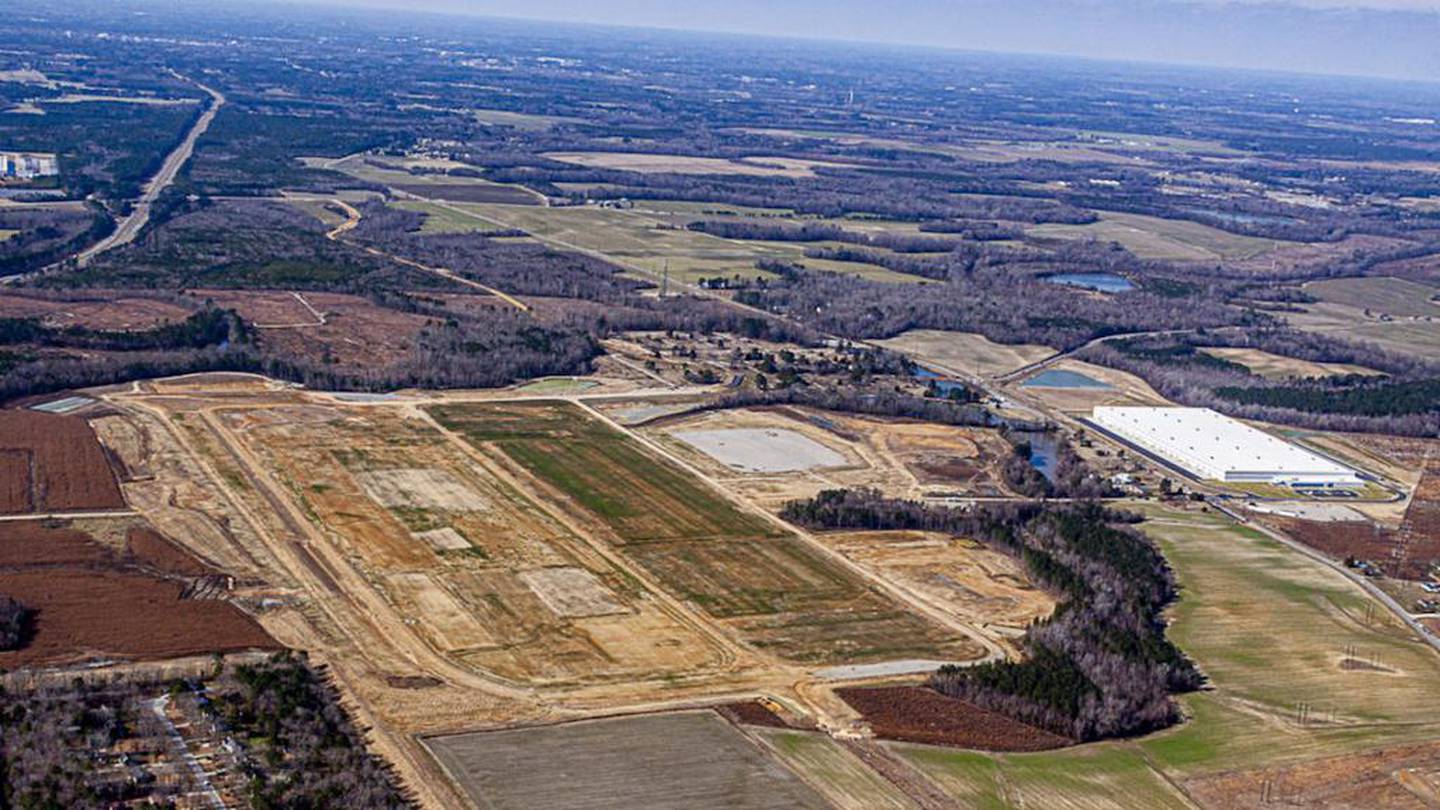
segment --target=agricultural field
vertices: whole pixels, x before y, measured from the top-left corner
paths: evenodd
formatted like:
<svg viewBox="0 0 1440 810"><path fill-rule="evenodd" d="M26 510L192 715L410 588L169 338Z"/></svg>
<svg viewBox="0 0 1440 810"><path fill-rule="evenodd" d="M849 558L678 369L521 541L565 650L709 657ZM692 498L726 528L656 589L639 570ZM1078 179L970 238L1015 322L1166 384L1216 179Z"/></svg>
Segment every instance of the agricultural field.
<svg viewBox="0 0 1440 810"><path fill-rule="evenodd" d="M732 428L716 430L695 430L673 431L671 435L731 468L743 472L791 472L846 465L847 461L843 455L794 431L767 429Z"/></svg>
<svg viewBox="0 0 1440 810"><path fill-rule="evenodd" d="M646 808L685 810L771 810L828 807L824 799L713 711L702 711L593 720L559 725L427 738L424 742L476 805L489 810L566 810L574 807L627 809Z"/></svg>
<svg viewBox="0 0 1440 810"><path fill-rule="evenodd" d="M756 513L738 506L687 471L642 449L640 443L569 404L541 403L440 406L431 409L440 423L460 434L481 451L499 453L535 478L549 501L567 503L615 545L618 551L671 593L730 627L751 645L786 660L809 664L852 663L914 658L967 661L980 655L979 645L907 610L834 560Z"/></svg>
<svg viewBox="0 0 1440 810"><path fill-rule="evenodd" d="M469 111L476 122L488 126L511 128L521 132L541 132L562 124L583 123L584 119L575 117L523 113L494 109L477 109Z"/></svg>
<svg viewBox="0 0 1440 810"><path fill-rule="evenodd" d="M497 183L477 177L449 174L449 170L464 169L474 172L477 168L456 161L442 160L385 158L371 155L361 155L335 160L319 158L300 158L307 166L341 172L360 180L385 186L405 195L423 199L456 202L499 203L508 205L537 206L544 204L544 196L521 186Z"/></svg>
<svg viewBox="0 0 1440 810"><path fill-rule="evenodd" d="M0 489L0 513L42 513L87 510L123 509L125 505L114 471L92 428L83 418L54 415L24 410L0 410L0 475L4 476Z"/></svg>
<svg viewBox="0 0 1440 810"><path fill-rule="evenodd" d="M1189 719L1181 726L1132 741L1104 742L1061 751L1031 754L983 754L896 743L890 748L951 793L978 806L1085 807L1177 806L1234 807L1311 797L1347 794L1356 780L1385 788L1432 779L1423 768L1414 782L1400 774L1434 755L1416 752L1440 731L1440 657L1339 573L1212 513L1145 507L1143 530L1155 537L1179 574L1182 592L1168 635L1198 663L1209 679L1209 689L1180 698ZM1423 805L1412 792L1400 806ZM1171 785L1189 794L1189 803Z"/></svg>
<svg viewBox="0 0 1440 810"><path fill-rule="evenodd" d="M814 168L822 166L842 166L846 164L772 156L755 156L730 160L726 159L661 154L589 152L555 152L541 155L549 159L591 168L613 169L646 173L709 175L737 175L741 176L802 178L814 176Z"/></svg>
<svg viewBox="0 0 1440 810"><path fill-rule="evenodd" d="M426 218L419 233L426 234L474 233L487 234L503 231L505 228L473 215L467 214L452 204L441 202L408 200L393 203L394 207L424 214Z"/></svg>
<svg viewBox="0 0 1440 810"><path fill-rule="evenodd" d="M8 522L0 533L0 591L34 611L34 628L19 649L0 652L0 667L53 666L100 660L159 660L206 653L278 648L273 639L251 618L223 597L223 587L209 580L197 562L162 539L150 536L149 527L124 519L61 526L39 521ZM128 535L135 542L101 540Z"/></svg>
<svg viewBox="0 0 1440 810"><path fill-rule="evenodd" d="M1252 259L1294 243L1235 234L1193 221L1105 211L1098 222L1082 225L1044 224L1027 229L1027 236L1043 239L1092 239L1105 242L1117 242L1142 259L1207 262Z"/></svg>
<svg viewBox="0 0 1440 810"><path fill-rule="evenodd" d="M1281 379L1293 377L1312 378L1354 374L1369 375L1379 375L1383 373L1366 367L1351 364L1310 361L1287 357L1256 349L1221 347L1205 347L1198 350L1209 355L1245 366L1254 374L1273 379Z"/></svg>
<svg viewBox="0 0 1440 810"><path fill-rule="evenodd" d="M471 458L424 418L385 407L360 410L297 406L222 412L225 425L267 463L310 519L363 571L396 613L412 625L431 647L464 665L514 681L556 685L606 679L672 676L703 669L715 663L712 646L624 572L614 567L491 468Z"/></svg>
<svg viewBox="0 0 1440 810"><path fill-rule="evenodd" d="M899 283L922 283L925 279L898 273L873 264L806 258L803 254L807 245L800 243L729 240L675 226L668 215L651 216L640 211L584 206L542 208L491 204L454 204L453 208L466 211L498 226L523 230L540 240L561 247L601 256L623 267L653 277L668 271L673 281L692 283L704 278L759 278L771 275L755 269L755 261L765 258L802 263L808 268L855 275L872 280Z"/></svg>
<svg viewBox="0 0 1440 810"><path fill-rule="evenodd" d="M1434 357L1440 350L1440 320L1428 318L1400 318L1366 315L1364 309L1344 304L1323 302L1304 305L1305 312L1285 315L1290 323L1298 328L1321 333L1352 341L1374 343L1387 350L1424 357Z"/></svg>
<svg viewBox="0 0 1440 810"><path fill-rule="evenodd" d="M917 806L898 789L834 739L825 734L799 730L752 727L746 731L764 742L772 755L821 793L838 810L912 810Z"/></svg>
<svg viewBox="0 0 1440 810"><path fill-rule="evenodd" d="M910 355L922 364L931 364L936 367L983 377L991 377L1009 373L1051 356L1056 352L1049 347L1024 344L996 344L979 334L933 330L913 330L878 342L881 346Z"/></svg>
<svg viewBox="0 0 1440 810"><path fill-rule="evenodd" d="M1371 313L1399 318L1440 318L1440 304L1435 301L1440 292L1436 287L1392 277L1364 277L1325 280L1307 283L1303 289L1322 301L1365 310Z"/></svg>

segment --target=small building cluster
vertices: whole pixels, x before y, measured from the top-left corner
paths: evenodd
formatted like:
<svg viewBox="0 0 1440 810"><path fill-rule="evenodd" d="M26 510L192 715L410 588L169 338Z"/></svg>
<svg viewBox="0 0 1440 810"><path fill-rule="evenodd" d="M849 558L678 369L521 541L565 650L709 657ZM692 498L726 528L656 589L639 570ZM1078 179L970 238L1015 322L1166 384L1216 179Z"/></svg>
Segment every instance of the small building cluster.
<svg viewBox="0 0 1440 810"><path fill-rule="evenodd" d="M0 152L0 179L11 180L29 180L41 177L57 175L59 171L57 158L54 154L19 152Z"/></svg>

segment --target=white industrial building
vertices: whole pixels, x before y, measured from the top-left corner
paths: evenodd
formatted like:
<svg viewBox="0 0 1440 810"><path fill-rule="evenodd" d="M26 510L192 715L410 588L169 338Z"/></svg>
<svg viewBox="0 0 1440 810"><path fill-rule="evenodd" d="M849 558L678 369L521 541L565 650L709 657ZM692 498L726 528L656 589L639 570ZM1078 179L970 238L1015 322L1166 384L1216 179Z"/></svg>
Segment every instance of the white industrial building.
<svg viewBox="0 0 1440 810"><path fill-rule="evenodd" d="M1275 483L1301 488L1315 488L1358 485L1362 483L1356 471L1267 433L1206 408L1158 407L1096 407L1091 420L1095 425L1201 479L1235 482Z"/></svg>
<svg viewBox="0 0 1440 810"><path fill-rule="evenodd" d="M58 163L55 154L40 153L5 152L0 151L0 178L29 180L38 177L58 175Z"/></svg>

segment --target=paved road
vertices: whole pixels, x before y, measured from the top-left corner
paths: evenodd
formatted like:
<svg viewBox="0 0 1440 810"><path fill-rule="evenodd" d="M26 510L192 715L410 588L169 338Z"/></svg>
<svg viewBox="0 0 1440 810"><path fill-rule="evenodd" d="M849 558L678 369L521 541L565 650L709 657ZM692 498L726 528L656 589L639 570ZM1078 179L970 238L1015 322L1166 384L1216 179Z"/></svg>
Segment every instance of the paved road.
<svg viewBox="0 0 1440 810"><path fill-rule="evenodd" d="M207 131L219 110L227 102L223 95L208 86L189 80L211 97L211 103L198 119L184 139L167 157L161 168L147 184L141 198L135 202L130 214L121 220L113 234L74 256L79 267L85 266L95 257L109 250L132 242L149 221L152 205L163 191L173 183L180 170L192 155L198 138Z"/></svg>

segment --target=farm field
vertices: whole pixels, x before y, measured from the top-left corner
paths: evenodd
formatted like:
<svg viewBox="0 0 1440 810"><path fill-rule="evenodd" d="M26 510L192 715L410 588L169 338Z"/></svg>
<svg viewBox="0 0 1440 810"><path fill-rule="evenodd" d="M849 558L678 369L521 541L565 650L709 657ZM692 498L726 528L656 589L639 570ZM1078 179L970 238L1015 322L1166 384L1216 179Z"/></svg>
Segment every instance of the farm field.
<svg viewBox="0 0 1440 810"><path fill-rule="evenodd" d="M879 739L898 740L991 751L1040 751L1065 747L1073 744L1070 739L1029 725L919 686L882 686L837 689L837 695L861 714Z"/></svg>
<svg viewBox="0 0 1440 810"><path fill-rule="evenodd" d="M544 196L524 187L497 183L478 177L454 175L444 173L453 169L476 171L475 167L449 160L403 159L364 155L335 160L320 158L299 158L308 165L342 172L361 180L386 186L404 194L428 200L497 203L525 206L543 205Z"/></svg>
<svg viewBox="0 0 1440 810"><path fill-rule="evenodd" d="M1440 292L1440 288L1392 277L1364 277L1322 280L1305 284L1303 290L1323 301L1368 310L1374 313L1404 318L1440 317L1440 305L1433 300Z"/></svg>
<svg viewBox="0 0 1440 810"><path fill-rule="evenodd" d="M827 803L793 774L714 712L703 711L583 721L569 724L427 738L424 742L477 805L488 810L566 810L578 807L615 809L644 808L684 810L771 810L828 807Z"/></svg>
<svg viewBox="0 0 1440 810"><path fill-rule="evenodd" d="M473 213L487 221L526 232L539 239L563 247L598 254L620 265L655 276L668 270L673 280L693 283L703 278L768 277L753 265L762 258L799 262L810 268L850 274L874 280L899 283L919 283L925 279L897 273L876 265L804 258L805 244L725 239L673 226L668 216L650 216L641 212L586 206L544 208L487 204L456 204L456 208Z"/></svg>
<svg viewBox="0 0 1440 810"><path fill-rule="evenodd" d="M914 658L967 661L982 654L978 644L912 613L806 543L753 512L742 509L686 471L641 449L640 443L568 404L540 403L440 406L430 409L439 421L485 452L498 452L524 469L558 500L568 502L615 544L619 551L673 594L729 626L751 645L787 660L807 664L834 664Z"/></svg>
<svg viewBox="0 0 1440 810"><path fill-rule="evenodd" d="M659 154L616 152L554 152L541 155L549 159L586 167L629 171L703 175L712 174L763 177L779 177L800 178L813 176L815 166L842 166L846 164L771 156L755 156L736 159L728 159Z"/></svg>
<svg viewBox="0 0 1440 810"><path fill-rule="evenodd" d="M123 509L125 503L109 461L89 424L83 418L47 414L24 410L0 410L0 473L5 478L0 487L0 513L39 513L84 510Z"/></svg>
<svg viewBox="0 0 1440 810"><path fill-rule="evenodd" d="M1180 697L1189 719L1181 726L1132 741L1111 741L1056 752L994 755L896 743L890 748L956 796L977 806L1078 807L1189 806L1169 785L1175 783L1206 807L1252 806L1290 772L1288 794L1302 796L1298 773L1310 776L1303 786L1313 796L1340 795L1358 778L1394 784L1396 772L1417 762L1413 746L1433 739L1440 725L1440 658L1343 576L1258 534L1210 513L1178 511L1145 505L1143 530L1157 539L1179 575L1182 595L1168 634L1195 659L1210 680L1208 690Z"/></svg>
<svg viewBox="0 0 1440 810"><path fill-rule="evenodd" d="M584 119L574 117L523 113L494 109L476 109L470 111L476 121L482 125L508 127L523 132L538 132L548 130L559 124L581 123Z"/></svg>
<svg viewBox="0 0 1440 810"><path fill-rule="evenodd" d="M1365 314L1363 308L1328 302L1306 304L1304 313L1292 313L1285 315L1291 324L1298 328L1322 333L1354 341L1370 342L1400 353L1433 357L1440 349L1440 320L1407 318L1383 320L1377 316Z"/></svg>
<svg viewBox="0 0 1440 810"><path fill-rule="evenodd" d="M935 330L912 330L894 337L876 342L880 345L907 354L923 364L928 363L957 372L989 377L1005 374L1043 359L1055 353L1050 347L1025 344L997 344L978 334Z"/></svg>
<svg viewBox="0 0 1440 810"><path fill-rule="evenodd" d="M1207 261L1252 259L1274 250L1294 243L1234 234L1196 222L1125 213L1102 212L1099 222L1083 225L1044 224L1028 228L1027 235L1038 238L1087 239L1118 242L1141 259L1153 259L1183 261Z"/></svg>
<svg viewBox="0 0 1440 810"><path fill-rule="evenodd" d="M770 728L752 727L746 731L762 741L773 755L822 793L830 803L841 810L912 810L917 806L892 784L829 736L814 732Z"/></svg>
<svg viewBox="0 0 1440 810"><path fill-rule="evenodd" d="M680 621L628 575L614 567L495 472L467 456L428 421L390 408L359 411L309 406L223 411L224 424L266 462L308 515L430 646L462 664L515 681L559 685L606 679L674 676L714 665L716 654L709 641Z"/></svg>
<svg viewBox="0 0 1440 810"><path fill-rule="evenodd" d="M196 573L176 573L175 568L188 568L195 561L174 548L157 558L155 544L143 538L123 550L108 547L85 530L39 522L8 522L0 533L0 591L36 611L33 637L20 649L0 652L0 667L47 666L98 660L156 660L208 653L279 647L254 620L222 598L185 598L196 582ZM99 531L135 535L136 525L125 519L92 526Z"/></svg>
<svg viewBox="0 0 1440 810"><path fill-rule="evenodd" d="M1205 347L1198 350L1210 355L1243 365L1255 374L1273 379L1292 377L1315 378L1350 374L1379 375L1383 373L1366 367L1352 364L1319 362L1287 357L1256 349L1221 347Z"/></svg>
<svg viewBox="0 0 1440 810"><path fill-rule="evenodd" d="M502 227L482 219L459 212L448 204L429 201L418 201L408 200L391 203L396 208L426 214L426 220L419 231L423 234L472 233L486 234L502 231Z"/></svg>

